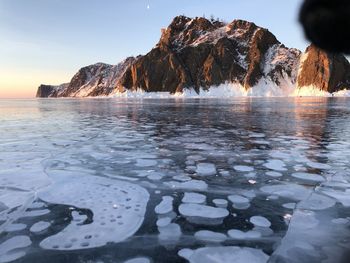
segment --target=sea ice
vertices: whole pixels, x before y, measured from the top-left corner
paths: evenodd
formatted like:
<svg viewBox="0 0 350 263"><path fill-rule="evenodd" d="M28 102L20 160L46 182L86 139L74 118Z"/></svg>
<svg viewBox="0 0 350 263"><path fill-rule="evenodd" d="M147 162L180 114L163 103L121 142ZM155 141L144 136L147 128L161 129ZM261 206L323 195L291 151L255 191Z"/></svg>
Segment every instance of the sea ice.
<svg viewBox="0 0 350 263"><path fill-rule="evenodd" d="M183 198L182 201L184 203L189 203L202 204L206 202L206 196L201 194L195 193L185 193Z"/></svg>
<svg viewBox="0 0 350 263"><path fill-rule="evenodd" d="M65 229L58 233L43 240L40 244L43 249L64 250L71 250L92 248L103 246L110 242L118 243L133 235L141 225L143 221L149 196L148 192L143 188L139 186L128 182L108 179L100 177L88 176L67 177L63 176L56 183L38 194L39 198L48 203L68 205L83 209L89 209L92 214L91 223L85 224L73 220Z"/></svg>
<svg viewBox="0 0 350 263"><path fill-rule="evenodd" d="M299 209L314 210L323 210L332 207L336 204L336 201L332 198L320 194L314 193L312 193L311 196L306 199L299 202L297 206Z"/></svg>
<svg viewBox="0 0 350 263"><path fill-rule="evenodd" d="M230 262L239 263L266 263L270 257L261 250L252 248L244 247L240 247L229 246L225 247L208 247L200 248L195 250L185 249L178 251L179 256L183 257L191 263L226 263Z"/></svg>
<svg viewBox="0 0 350 263"><path fill-rule="evenodd" d="M250 205L250 200L248 198L238 195L232 195L228 196L228 198L233 204L233 207L237 209L247 209Z"/></svg>
<svg viewBox="0 0 350 263"><path fill-rule="evenodd" d="M216 173L216 168L214 164L210 163L198 163L197 166L196 171L198 175L205 176L215 175Z"/></svg>

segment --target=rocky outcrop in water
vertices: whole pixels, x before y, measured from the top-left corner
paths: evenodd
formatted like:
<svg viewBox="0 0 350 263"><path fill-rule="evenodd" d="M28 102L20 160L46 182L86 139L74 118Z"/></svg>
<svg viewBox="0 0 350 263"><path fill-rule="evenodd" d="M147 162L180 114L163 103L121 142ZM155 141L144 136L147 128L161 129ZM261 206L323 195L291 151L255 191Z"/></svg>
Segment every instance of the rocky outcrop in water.
<svg viewBox="0 0 350 263"><path fill-rule="evenodd" d="M331 55L313 46L309 47L304 55L299 50L292 48L288 48L278 41L274 35L266 29L259 27L253 23L241 20L235 20L228 24L218 21L212 21L201 17L192 19L184 16L177 16L167 28L162 30L161 38L154 48L146 55L135 58L129 58L115 66L100 63L80 69L68 85L64 88L56 88L51 86L43 85L38 89L38 97L71 97L104 96L119 92L131 91L140 89L148 92L163 91L172 93L181 92L185 89L193 89L198 92L202 89L209 89L227 83L234 83L246 90L253 88L259 91L272 86L276 90L281 90L280 94L287 94L299 87L310 86L329 92L333 92L348 87L349 79L349 64L343 55Z"/></svg>

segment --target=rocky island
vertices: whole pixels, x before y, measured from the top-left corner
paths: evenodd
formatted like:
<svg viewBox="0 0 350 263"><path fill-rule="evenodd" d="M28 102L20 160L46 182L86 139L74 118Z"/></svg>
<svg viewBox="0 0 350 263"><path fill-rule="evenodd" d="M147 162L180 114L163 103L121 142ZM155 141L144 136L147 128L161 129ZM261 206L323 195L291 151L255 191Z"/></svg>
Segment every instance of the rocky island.
<svg viewBox="0 0 350 263"><path fill-rule="evenodd" d="M116 65L111 65L100 63L81 68L68 83L57 86L47 85L40 85L37 92L36 97L83 97L106 96L132 91L181 93L187 90L193 90L198 94L204 91L214 89L221 85L227 85L232 88L239 89L242 94L257 96L283 96L326 93L333 93L346 89L350 89L350 65L347 59L341 54L331 54L312 45L308 47L304 53L294 48L288 48L278 41L276 37L268 30L258 26L253 23L241 20L235 20L230 23L226 23L201 17L191 18L177 15L166 29L162 29L161 38L154 48L146 55L128 58Z"/></svg>

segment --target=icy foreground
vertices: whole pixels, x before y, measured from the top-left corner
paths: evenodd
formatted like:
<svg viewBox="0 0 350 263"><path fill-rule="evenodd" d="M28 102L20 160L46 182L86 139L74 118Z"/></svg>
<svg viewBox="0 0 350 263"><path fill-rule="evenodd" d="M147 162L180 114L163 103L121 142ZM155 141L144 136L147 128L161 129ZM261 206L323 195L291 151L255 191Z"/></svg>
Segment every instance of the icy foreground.
<svg viewBox="0 0 350 263"><path fill-rule="evenodd" d="M66 100L1 101L0 108L0 262L31 262L46 263L49 256L51 262L116 262L141 263L176 262L260 262L274 262L301 263L318 262L341 263L346 262L349 247L350 225L350 129L350 101L346 99L328 98L206 100L190 99L139 100L122 98L78 101Z"/></svg>

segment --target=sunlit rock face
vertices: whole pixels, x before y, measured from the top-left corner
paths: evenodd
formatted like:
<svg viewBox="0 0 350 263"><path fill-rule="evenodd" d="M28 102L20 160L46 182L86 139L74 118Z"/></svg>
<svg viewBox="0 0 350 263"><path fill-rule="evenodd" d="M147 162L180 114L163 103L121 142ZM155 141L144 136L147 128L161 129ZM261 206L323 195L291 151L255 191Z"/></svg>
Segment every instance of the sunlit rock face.
<svg viewBox="0 0 350 263"><path fill-rule="evenodd" d="M198 92L200 88L208 88L228 82L238 83L248 89L258 84L261 79L279 84L281 78L288 78L291 85L295 82L296 66L300 56L300 51L293 49L288 49L279 42L274 35L267 30L247 21L235 20L228 24L217 21L210 21L201 17L192 19L184 16L177 16L172 22L162 33L159 43L147 54L136 61L126 72L119 85L128 89L140 88L147 91L167 91L172 93L181 92L185 88L193 88Z"/></svg>
<svg viewBox="0 0 350 263"><path fill-rule="evenodd" d="M45 85L41 85L38 89L36 97L79 97L102 96L106 96L110 94L115 88L119 79L122 75L126 69L135 59L134 57L129 57L120 63L116 65L111 65L102 63L98 63L81 68L73 77L70 82L70 83L57 86Z"/></svg>
<svg viewBox="0 0 350 263"><path fill-rule="evenodd" d="M305 87L311 87L332 93L337 91L341 89L350 89L350 65L347 59L342 55L329 53L320 49L313 45L310 45L307 49L300 64L300 70L298 75L297 84L298 88Z"/></svg>

